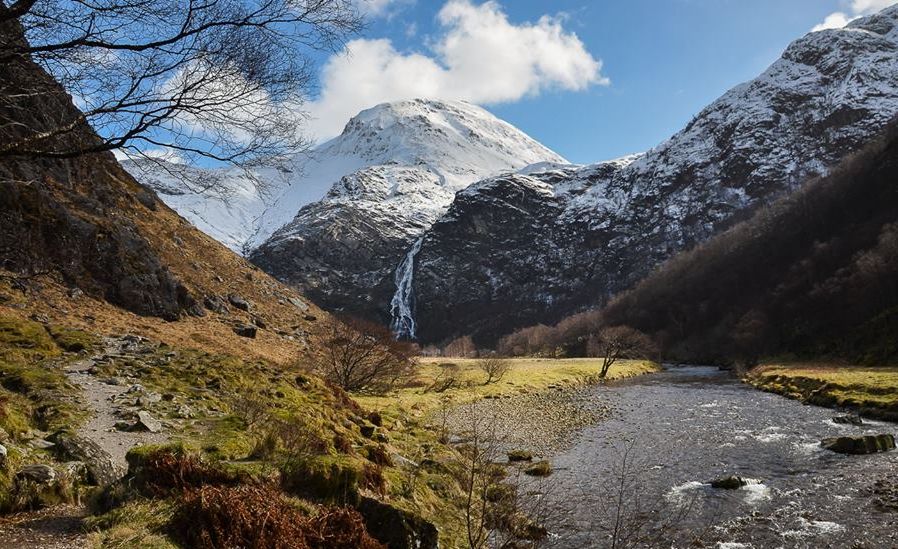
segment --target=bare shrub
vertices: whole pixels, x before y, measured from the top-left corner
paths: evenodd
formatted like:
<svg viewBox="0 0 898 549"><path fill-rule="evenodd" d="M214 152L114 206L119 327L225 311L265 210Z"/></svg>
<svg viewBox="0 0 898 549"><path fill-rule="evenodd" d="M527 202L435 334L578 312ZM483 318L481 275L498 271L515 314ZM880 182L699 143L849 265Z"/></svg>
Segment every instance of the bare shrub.
<svg viewBox="0 0 898 549"><path fill-rule="evenodd" d="M239 388L230 399L229 406L231 413L239 418L245 425L248 430L252 430L270 418L270 411L271 407L269 401L257 391L250 387L245 386Z"/></svg>
<svg viewBox="0 0 898 549"><path fill-rule="evenodd" d="M456 476L463 493L463 508L466 536L466 548L471 549L482 549L486 547L509 548L527 545L533 547L547 535L547 531L537 522L545 519L541 498L522 498L518 491L521 469L513 469L519 477L509 481L505 467L499 463L502 456L502 438L496 427L496 418L486 415L479 404L475 403L464 408L465 430L463 434L467 441L459 450L462 457Z"/></svg>
<svg viewBox="0 0 898 549"><path fill-rule="evenodd" d="M493 356L480 359L476 362L476 366L488 376L483 384L487 385L491 383L500 381L506 374L510 370L511 364L508 360L504 360Z"/></svg>
<svg viewBox="0 0 898 549"><path fill-rule="evenodd" d="M329 448L328 441L322 436L320 431L303 418L299 417L293 417L288 420L274 420L269 427L271 433L279 441L283 455L281 460L286 464L294 463L311 456L325 454Z"/></svg>
<svg viewBox="0 0 898 549"><path fill-rule="evenodd" d="M603 361L599 377L605 378L612 365L621 359L632 359L647 358L649 354L653 352L654 344L648 336L628 326L615 326L602 329L588 339L587 351L589 356L602 357Z"/></svg>
<svg viewBox="0 0 898 549"><path fill-rule="evenodd" d="M437 365L438 371L433 381L424 391L431 392L442 393L450 389L461 385L461 369L458 364L454 363L444 362Z"/></svg>
<svg viewBox="0 0 898 549"><path fill-rule="evenodd" d="M415 364L415 347L410 343L396 340L388 328L372 323L356 319L330 319L324 322L321 331L313 336L306 358L314 370L327 380L347 391L356 392L383 392L390 389L401 379L411 375Z"/></svg>

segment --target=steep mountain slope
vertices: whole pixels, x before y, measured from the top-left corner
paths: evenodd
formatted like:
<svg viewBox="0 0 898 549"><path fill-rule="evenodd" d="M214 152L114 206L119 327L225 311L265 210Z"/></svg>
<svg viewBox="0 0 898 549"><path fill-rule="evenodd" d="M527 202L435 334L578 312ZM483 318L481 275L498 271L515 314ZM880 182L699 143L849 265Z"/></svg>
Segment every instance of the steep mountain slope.
<svg viewBox="0 0 898 549"><path fill-rule="evenodd" d="M417 237L447 209L457 191L486 176L520 168L536 162L565 162L562 158L484 110L467 103L417 100L381 105L363 112L350 121L342 135L315 152L321 158L360 158L368 165L336 180L324 199L302 208L296 217L250 255L253 262L280 279L295 285L323 307L347 310L383 321L390 321L389 303L397 288L393 272Z"/></svg>
<svg viewBox="0 0 898 549"><path fill-rule="evenodd" d="M111 154L96 154L55 159L8 155L0 159L0 309L5 313L34 316L45 322L58 322L104 334L134 331L171 344L185 344L219 352L227 351L284 362L295 358L301 336L316 324L308 319L325 314L305 302L294 290L287 288L188 224L124 171ZM0 113L0 140L11 142L80 118L68 94L48 75L32 61L17 57L3 64L2 93L9 97ZM233 327L248 323L265 324L254 340L237 336ZM0 27L0 45L22 33L9 22ZM91 140L97 137L87 125L80 128L76 139ZM228 303L229 294L250 303L247 311ZM54 146L66 151L62 137Z"/></svg>
<svg viewBox="0 0 898 549"><path fill-rule="evenodd" d="M605 323L631 325L648 332L666 344L668 353L685 360L748 361L767 355L790 353L812 358L833 357L879 364L898 362L898 190L898 122L862 152L846 160L827 177L811 183L695 249L676 256L630 291L614 299L599 315Z"/></svg>
<svg viewBox="0 0 898 549"><path fill-rule="evenodd" d="M487 341L520 325L554 321L576 310L600 304L610 295L629 286L674 252L696 244L745 215L751 209L793 189L811 175L820 174L878 133L898 111L898 9L897 5L840 29L814 32L793 43L775 63L758 78L734 88L697 115L686 128L653 150L625 161L582 168L548 169L491 179L468 187L425 235L414 260L407 306L413 309L419 339L437 342L467 332Z"/></svg>

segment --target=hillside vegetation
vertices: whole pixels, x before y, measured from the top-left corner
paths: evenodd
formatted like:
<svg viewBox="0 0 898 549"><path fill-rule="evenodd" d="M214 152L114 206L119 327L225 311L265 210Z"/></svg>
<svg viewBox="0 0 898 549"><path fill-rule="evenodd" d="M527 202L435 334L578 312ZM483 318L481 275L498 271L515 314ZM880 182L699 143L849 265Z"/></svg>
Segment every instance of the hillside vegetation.
<svg viewBox="0 0 898 549"><path fill-rule="evenodd" d="M604 309L575 315L553 327L537 326L506 337L501 346L511 353L553 352L556 348L574 356L584 351L584 337L602 325L629 325L650 335L661 344L665 357L685 361L753 364L763 357L834 359L878 365L898 362L898 283L898 192L894 186L898 173L898 125L892 124L883 135L844 161L827 176L810 182L794 193L756 212L752 217L694 249L675 256L632 289L617 296Z"/></svg>

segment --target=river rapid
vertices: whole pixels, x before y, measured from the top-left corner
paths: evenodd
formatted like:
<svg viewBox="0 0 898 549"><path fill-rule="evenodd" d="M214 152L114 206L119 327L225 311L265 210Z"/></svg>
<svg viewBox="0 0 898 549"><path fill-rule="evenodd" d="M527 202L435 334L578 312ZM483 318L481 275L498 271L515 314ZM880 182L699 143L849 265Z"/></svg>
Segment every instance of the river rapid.
<svg viewBox="0 0 898 549"><path fill-rule="evenodd" d="M603 547L718 547L722 549L773 548L898 548L898 512L882 509L871 490L878 479L897 477L898 452L861 456L838 455L818 447L822 437L897 432L894 424L866 421L864 426L838 425L831 420L837 412L754 390L730 374L712 367L669 367L663 372L589 389L596 401L607 403L616 411L610 418L582 430L569 448L550 456L555 472L546 479L527 481L524 487L538 504L535 512L550 529L549 546L560 548ZM752 479L752 483L734 491L710 488L709 481L730 474Z"/></svg>

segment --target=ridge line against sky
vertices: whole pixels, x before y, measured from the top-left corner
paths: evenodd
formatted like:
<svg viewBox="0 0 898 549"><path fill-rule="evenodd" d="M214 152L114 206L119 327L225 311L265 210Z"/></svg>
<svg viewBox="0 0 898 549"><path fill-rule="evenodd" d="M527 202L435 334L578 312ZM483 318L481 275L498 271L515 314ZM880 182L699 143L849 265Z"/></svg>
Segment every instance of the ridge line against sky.
<svg viewBox="0 0 898 549"><path fill-rule="evenodd" d="M320 143L339 134L352 116L379 103L417 98L464 100L480 105L574 163L592 163L645 151L682 129L691 118L729 89L760 74L781 55L786 45L812 31L841 27L855 19L884 9L896 0L604 0L354 0L370 21L363 35L350 40L341 52L319 56L319 93L297 108L309 115L303 131ZM145 153L178 161L177 154L152 150Z"/></svg>
<svg viewBox="0 0 898 549"><path fill-rule="evenodd" d="M467 100L483 106L573 162L586 163L614 158L653 147L683 127L694 115L728 89L763 72L792 41L813 30L841 27L858 17L877 12L898 0L752 0L625 0L617 1L533 0L358 0L372 21L364 37L351 41L344 52L323 60L319 96L303 106L311 115L309 130L321 140L337 136L351 116L378 103L418 97Z"/></svg>

